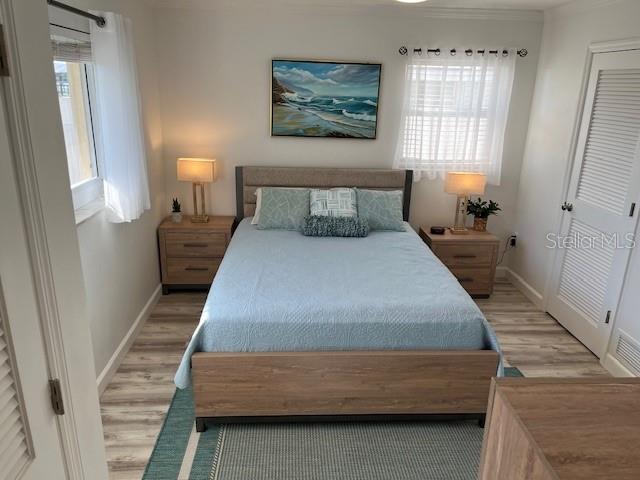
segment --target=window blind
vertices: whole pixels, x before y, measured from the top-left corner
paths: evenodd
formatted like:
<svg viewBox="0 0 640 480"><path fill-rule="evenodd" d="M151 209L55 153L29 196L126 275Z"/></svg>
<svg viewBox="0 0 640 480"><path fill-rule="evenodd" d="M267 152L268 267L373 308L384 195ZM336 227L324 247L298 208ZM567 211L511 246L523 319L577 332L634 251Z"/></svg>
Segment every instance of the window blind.
<svg viewBox="0 0 640 480"><path fill-rule="evenodd" d="M443 167L452 162L469 169L475 162L487 163L487 131L488 99L493 83L493 70L483 71L477 66L453 66L449 67L421 65L412 65L410 74L417 87L411 90L411 110L405 121L405 144L407 156L417 158L419 162ZM475 80L481 76L480 82Z"/></svg>
<svg viewBox="0 0 640 480"><path fill-rule="evenodd" d="M69 41L51 40L54 60L78 63L92 63L92 57L91 44L88 42L73 42Z"/></svg>
<svg viewBox="0 0 640 480"><path fill-rule="evenodd" d="M21 399L15 378L15 368L12 361L8 332L0 310L0 464L2 468L0 476L7 479L16 479L22 470L30 459L30 452L21 405Z"/></svg>

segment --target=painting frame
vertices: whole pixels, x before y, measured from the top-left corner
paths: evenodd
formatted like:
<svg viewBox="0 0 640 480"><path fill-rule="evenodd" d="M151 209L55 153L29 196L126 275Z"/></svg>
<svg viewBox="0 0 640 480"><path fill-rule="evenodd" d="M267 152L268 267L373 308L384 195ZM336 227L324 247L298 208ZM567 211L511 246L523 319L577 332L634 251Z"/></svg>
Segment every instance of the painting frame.
<svg viewBox="0 0 640 480"><path fill-rule="evenodd" d="M300 58L273 58L271 61L270 84L270 134L272 138L282 137L287 138L335 138L357 140L376 140L378 132L378 120L382 75L382 63L341 60L323 60ZM339 132L330 132L330 134L310 134L291 132L277 132L276 129L278 122L276 118L276 108L282 107L282 104L277 104L274 100L274 88L277 81L274 74L275 70L278 65L283 63L290 64L305 64L322 66L327 65L344 66L370 67L377 71L377 80L375 88L375 97L370 95L370 98L375 98L375 106L370 115L375 115L370 135L362 134L346 134ZM361 123L357 119L356 122Z"/></svg>

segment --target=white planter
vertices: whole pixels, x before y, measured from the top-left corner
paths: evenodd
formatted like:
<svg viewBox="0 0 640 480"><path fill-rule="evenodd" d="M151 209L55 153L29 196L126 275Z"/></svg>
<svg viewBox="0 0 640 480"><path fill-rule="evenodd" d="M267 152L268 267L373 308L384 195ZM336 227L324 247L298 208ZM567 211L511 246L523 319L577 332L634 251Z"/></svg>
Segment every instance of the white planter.
<svg viewBox="0 0 640 480"><path fill-rule="evenodd" d="M182 219L182 213L180 212L172 212L171 216L172 218L173 223L181 223Z"/></svg>

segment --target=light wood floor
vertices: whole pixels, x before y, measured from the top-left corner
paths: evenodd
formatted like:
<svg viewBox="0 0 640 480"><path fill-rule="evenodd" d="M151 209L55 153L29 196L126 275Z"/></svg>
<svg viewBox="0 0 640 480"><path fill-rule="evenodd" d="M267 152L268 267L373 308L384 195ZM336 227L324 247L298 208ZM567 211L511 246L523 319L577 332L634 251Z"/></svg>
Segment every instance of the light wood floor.
<svg viewBox="0 0 640 480"><path fill-rule="evenodd" d="M175 389L172 380L186 343L198 322L206 294L194 293L175 293L161 298L114 377L101 397L102 416L111 479L137 480L141 478ZM508 363L519 368L526 376L595 376L607 374L593 355L551 317L540 311L509 283L499 282L491 299L476 301L496 330Z"/></svg>

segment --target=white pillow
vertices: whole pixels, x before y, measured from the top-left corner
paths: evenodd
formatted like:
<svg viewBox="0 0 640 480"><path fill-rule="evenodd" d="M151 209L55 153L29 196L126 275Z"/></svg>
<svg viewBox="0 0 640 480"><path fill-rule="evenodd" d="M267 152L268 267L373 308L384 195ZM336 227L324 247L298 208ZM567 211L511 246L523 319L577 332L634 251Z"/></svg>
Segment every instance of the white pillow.
<svg viewBox="0 0 640 480"><path fill-rule="evenodd" d="M317 189L311 190L310 197L310 215L315 216L348 217L358 217L357 204L357 195L355 190L351 188L333 188L328 190L324 189L323 190Z"/></svg>
<svg viewBox="0 0 640 480"><path fill-rule="evenodd" d="M260 213L262 197L262 189L258 188L255 193L256 197L256 207L254 215L251 222L252 225L257 225L259 221L259 217Z"/></svg>

